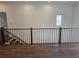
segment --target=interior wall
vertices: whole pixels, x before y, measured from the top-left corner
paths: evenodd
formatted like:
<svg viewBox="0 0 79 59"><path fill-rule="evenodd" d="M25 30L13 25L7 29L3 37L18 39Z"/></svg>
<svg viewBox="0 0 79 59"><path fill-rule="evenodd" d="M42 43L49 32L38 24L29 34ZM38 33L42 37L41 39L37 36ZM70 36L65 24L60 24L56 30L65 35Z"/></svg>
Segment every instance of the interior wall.
<svg viewBox="0 0 79 59"><path fill-rule="evenodd" d="M75 10L74 13L74 17L73 20L74 18L73 23L73 27L79 27L79 3L76 3L74 9Z"/></svg>
<svg viewBox="0 0 79 59"><path fill-rule="evenodd" d="M8 20L7 18L8 22L8 27L10 28L14 28L21 27L19 28L33 27L57 27L56 24L56 15L59 14L63 14L62 28L63 27L71 27L72 25L72 14L73 10L72 12L73 7L72 4L64 4L58 3L60 4L9 4L8 7L7 16Z"/></svg>

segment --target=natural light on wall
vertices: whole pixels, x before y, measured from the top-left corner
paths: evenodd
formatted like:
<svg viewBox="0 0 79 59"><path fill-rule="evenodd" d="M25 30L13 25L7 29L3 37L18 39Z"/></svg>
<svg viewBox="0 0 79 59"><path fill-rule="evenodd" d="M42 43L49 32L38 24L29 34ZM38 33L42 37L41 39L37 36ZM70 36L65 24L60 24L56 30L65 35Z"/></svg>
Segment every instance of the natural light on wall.
<svg viewBox="0 0 79 59"><path fill-rule="evenodd" d="M61 14L57 14L56 19L56 26L57 26L61 27L63 18L63 15Z"/></svg>

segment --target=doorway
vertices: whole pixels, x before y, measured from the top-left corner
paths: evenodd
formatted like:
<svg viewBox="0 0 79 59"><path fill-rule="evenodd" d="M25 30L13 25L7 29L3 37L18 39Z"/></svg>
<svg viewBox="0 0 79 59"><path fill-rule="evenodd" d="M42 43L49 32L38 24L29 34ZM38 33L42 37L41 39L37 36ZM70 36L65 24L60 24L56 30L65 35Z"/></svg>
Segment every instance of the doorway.
<svg viewBox="0 0 79 59"><path fill-rule="evenodd" d="M7 28L7 21L6 12L0 12L0 29L2 27Z"/></svg>
<svg viewBox="0 0 79 59"><path fill-rule="evenodd" d="M6 29L7 27L7 21L6 12L0 12L0 28L3 27ZM0 32L0 44L2 44L2 40L1 29ZM5 35L7 34L6 32ZM7 37L6 36L6 38L7 38ZM5 40L6 40L6 39L5 38Z"/></svg>

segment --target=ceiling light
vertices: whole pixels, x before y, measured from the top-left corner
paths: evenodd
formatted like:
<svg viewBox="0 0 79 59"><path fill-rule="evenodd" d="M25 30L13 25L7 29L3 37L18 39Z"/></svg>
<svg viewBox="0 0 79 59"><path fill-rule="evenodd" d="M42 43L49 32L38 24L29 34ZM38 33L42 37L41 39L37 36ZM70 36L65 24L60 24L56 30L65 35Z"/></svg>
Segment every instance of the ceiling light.
<svg viewBox="0 0 79 59"><path fill-rule="evenodd" d="M48 1L48 3L51 3L51 1Z"/></svg>

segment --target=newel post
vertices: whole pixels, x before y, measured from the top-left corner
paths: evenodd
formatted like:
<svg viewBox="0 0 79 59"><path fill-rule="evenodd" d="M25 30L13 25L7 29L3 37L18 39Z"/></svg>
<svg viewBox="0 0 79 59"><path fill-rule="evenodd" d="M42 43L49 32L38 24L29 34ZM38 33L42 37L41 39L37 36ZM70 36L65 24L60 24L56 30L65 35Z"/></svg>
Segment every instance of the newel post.
<svg viewBox="0 0 79 59"><path fill-rule="evenodd" d="M32 27L30 28L31 34L31 44L33 44L33 28Z"/></svg>
<svg viewBox="0 0 79 59"><path fill-rule="evenodd" d="M62 33L60 32L62 32L62 28L60 26L59 31L59 44L61 44L61 37Z"/></svg>
<svg viewBox="0 0 79 59"><path fill-rule="evenodd" d="M1 27L1 41L0 39L2 46L5 42L4 33L4 27Z"/></svg>

